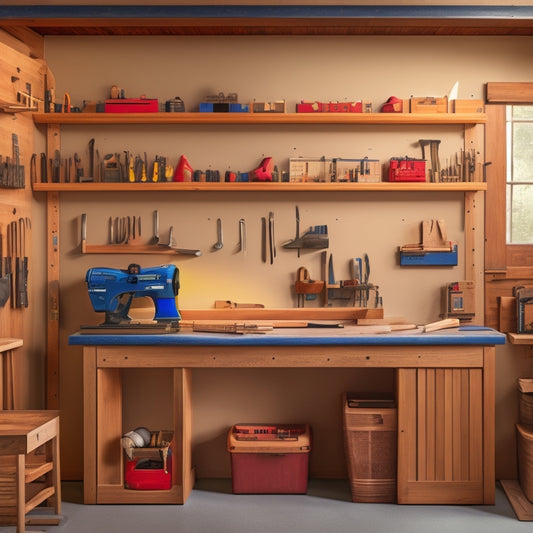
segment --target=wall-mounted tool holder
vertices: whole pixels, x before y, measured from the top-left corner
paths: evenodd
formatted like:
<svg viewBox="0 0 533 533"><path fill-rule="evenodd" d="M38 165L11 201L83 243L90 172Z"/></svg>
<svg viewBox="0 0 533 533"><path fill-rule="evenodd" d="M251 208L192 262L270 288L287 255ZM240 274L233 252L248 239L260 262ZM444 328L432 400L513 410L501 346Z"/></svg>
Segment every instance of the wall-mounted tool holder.
<svg viewBox="0 0 533 533"><path fill-rule="evenodd" d="M429 220L421 222L421 242L416 244L407 244L400 247L400 266L456 266L458 263L458 256L457 245L448 240L445 222L444 220Z"/></svg>
<svg viewBox="0 0 533 533"><path fill-rule="evenodd" d="M86 254L174 254L201 256L201 251L196 249L178 248L173 236L173 227L169 227L169 239L168 243L162 243L159 239L159 219L158 212L154 211L154 234L149 244L141 244L141 216L109 217L108 224L109 243L102 245L93 245L87 244L87 215L82 213L81 220L81 253Z"/></svg>

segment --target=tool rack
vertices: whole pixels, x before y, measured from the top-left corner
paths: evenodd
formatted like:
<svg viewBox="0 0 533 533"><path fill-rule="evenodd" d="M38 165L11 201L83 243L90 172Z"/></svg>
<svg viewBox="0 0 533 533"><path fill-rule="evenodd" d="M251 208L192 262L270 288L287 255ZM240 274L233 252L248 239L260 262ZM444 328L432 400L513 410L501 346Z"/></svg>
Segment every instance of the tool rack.
<svg viewBox="0 0 533 533"><path fill-rule="evenodd" d="M340 191L352 194L365 191L382 192L460 192L464 194L465 258L465 279L475 280L478 287L482 287L482 250L476 252L475 237L477 222L476 208L483 209L484 193L488 185L483 182L430 183L422 182L400 183L389 182L369 183L290 183L278 182L220 183L181 182L133 183L110 183L94 182L72 183L37 183L32 184L33 190L47 193L47 209L48 317L49 361L56 361L59 350L59 323L58 319L60 246L59 235L60 193L88 191L109 192L135 191L140 193L153 192L205 191L209 192L262 191L287 192L291 191L322 192ZM51 158L61 145L61 127L73 125L93 126L100 125L153 125L192 124L210 127L229 124L250 125L299 125L306 128L314 126L361 125L391 127L410 125L421 125L464 126L464 147L475 147L484 162L484 127L487 117L485 113L390 114L386 113L222 113L171 113L34 113L33 118L34 124L47 126L47 157ZM57 368L51 366L47 373L49 398L57 398L58 384L49 376L57 376ZM483 315L483 296L479 290L476 308L476 318Z"/></svg>

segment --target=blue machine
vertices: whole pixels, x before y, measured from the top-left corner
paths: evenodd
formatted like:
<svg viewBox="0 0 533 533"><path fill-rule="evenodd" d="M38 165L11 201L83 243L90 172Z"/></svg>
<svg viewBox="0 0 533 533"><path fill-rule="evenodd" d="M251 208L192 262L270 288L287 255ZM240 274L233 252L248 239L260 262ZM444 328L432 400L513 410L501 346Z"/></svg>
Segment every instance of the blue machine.
<svg viewBox="0 0 533 533"><path fill-rule="evenodd" d="M105 325L130 323L131 319L128 314L133 297L149 297L153 300L155 308L154 320L160 323L167 323L179 321L181 317L176 305L176 299L179 289L179 271L175 265L166 265L141 269L138 264L130 264L126 270L101 267L92 268L87 271L86 280L90 299L95 312L105 312Z"/></svg>

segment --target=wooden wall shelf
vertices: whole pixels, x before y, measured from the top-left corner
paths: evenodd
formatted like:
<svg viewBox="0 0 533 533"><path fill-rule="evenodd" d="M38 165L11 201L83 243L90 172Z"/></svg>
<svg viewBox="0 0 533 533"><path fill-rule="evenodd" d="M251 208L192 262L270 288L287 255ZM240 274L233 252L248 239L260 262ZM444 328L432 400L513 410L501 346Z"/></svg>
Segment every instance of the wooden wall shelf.
<svg viewBox="0 0 533 533"><path fill-rule="evenodd" d="M273 182L241 182L237 183L215 182L121 182L45 183L36 182L32 184L33 190L39 192L125 192L129 191L144 192L188 191L215 192L241 192L245 191L296 192L363 192L367 191L378 192L468 192L484 191L488 188L486 182L465 182L443 183L408 182L349 183Z"/></svg>
<svg viewBox="0 0 533 533"><path fill-rule="evenodd" d="M486 122L487 118L486 113L473 113L469 114L459 113L433 113L429 114L401 113L396 114L392 113L204 113L196 112L174 113L33 113L33 119L36 124L77 125L164 124L226 125L233 124L265 125L270 124L328 124L369 125L373 124L382 125L410 125L481 124Z"/></svg>
<svg viewBox="0 0 533 533"><path fill-rule="evenodd" d="M522 345L533 345L533 334L522 334L507 332L507 336L511 344Z"/></svg>

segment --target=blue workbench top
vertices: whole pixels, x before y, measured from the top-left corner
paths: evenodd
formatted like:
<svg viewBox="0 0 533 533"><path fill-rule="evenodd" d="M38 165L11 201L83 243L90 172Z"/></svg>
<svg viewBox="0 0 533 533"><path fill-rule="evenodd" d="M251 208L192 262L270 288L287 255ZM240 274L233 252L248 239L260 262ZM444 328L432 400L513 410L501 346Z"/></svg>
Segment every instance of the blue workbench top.
<svg viewBox="0 0 533 533"><path fill-rule="evenodd" d="M161 334L110 334L78 332L69 336L69 345L101 346L128 345L163 346L310 346L387 345L505 345L506 335L495 330L478 326L464 326L426 333L420 328L411 330L376 334L363 333L356 327L349 326L342 328L277 328L262 334L195 333L188 330L175 333Z"/></svg>

